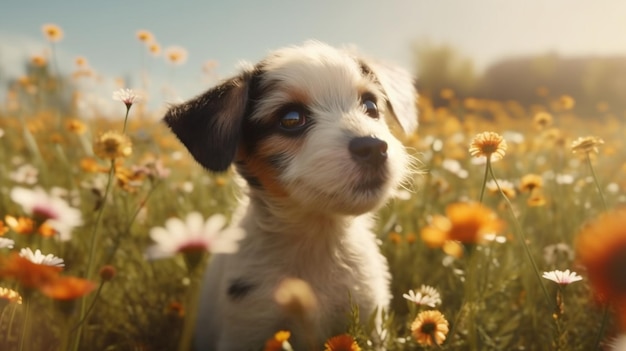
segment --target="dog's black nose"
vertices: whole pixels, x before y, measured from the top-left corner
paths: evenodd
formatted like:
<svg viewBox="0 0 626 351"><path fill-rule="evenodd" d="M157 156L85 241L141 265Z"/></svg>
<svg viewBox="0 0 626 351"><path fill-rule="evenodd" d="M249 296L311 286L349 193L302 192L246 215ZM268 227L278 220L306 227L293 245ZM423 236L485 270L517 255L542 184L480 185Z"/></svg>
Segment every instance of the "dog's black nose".
<svg viewBox="0 0 626 351"><path fill-rule="evenodd" d="M372 137L358 137L351 140L349 144L349 150L352 156L356 161L373 166L378 166L385 162L387 158L387 150L388 146L385 141Z"/></svg>

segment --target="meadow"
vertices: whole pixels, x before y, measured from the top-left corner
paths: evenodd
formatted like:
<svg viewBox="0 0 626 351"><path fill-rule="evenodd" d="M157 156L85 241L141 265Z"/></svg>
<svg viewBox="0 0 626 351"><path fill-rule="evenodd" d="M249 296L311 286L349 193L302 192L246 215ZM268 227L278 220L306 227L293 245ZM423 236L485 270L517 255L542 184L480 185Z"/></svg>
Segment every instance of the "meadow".
<svg viewBox="0 0 626 351"><path fill-rule="evenodd" d="M623 112L600 103L590 112L580 113L573 98L537 87L542 103L525 106L518 102L456 97L453 90L423 92L419 101L420 125L415 135L400 136L421 169L392 202L380 210L376 229L391 271L393 300L380 329L355 323L358 311L347 305L349 329L326 344L326 350L373 350L372 333L380 334L384 350L625 350L617 341L626 326L626 229L626 213L619 209L626 201L626 127ZM232 171L215 175L202 170L165 126L138 90L116 90L103 97L119 102L119 116L81 117L76 106L79 94L73 79L92 79L84 74L61 76L55 68L54 55L34 60L28 73L11 84L0 113L0 350L50 350L187 350L200 278L210 256L211 246L184 247L184 238L163 236L195 212L213 223L209 239L220 234L221 215L228 219L236 207L241 183ZM289 331L278 331L260 350L288 350ZM44 33L53 46L61 39L49 31ZM430 97L444 98L445 103L435 107ZM152 51L148 38L137 36Z"/></svg>

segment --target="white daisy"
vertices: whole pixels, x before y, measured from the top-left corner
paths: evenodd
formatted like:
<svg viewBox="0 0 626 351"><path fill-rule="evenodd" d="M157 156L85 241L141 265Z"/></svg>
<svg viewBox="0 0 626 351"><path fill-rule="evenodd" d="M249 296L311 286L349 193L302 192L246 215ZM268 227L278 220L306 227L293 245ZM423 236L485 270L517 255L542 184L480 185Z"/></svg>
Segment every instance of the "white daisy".
<svg viewBox="0 0 626 351"><path fill-rule="evenodd" d="M614 339L609 343L610 351L626 351L626 334L621 334L623 335L620 335Z"/></svg>
<svg viewBox="0 0 626 351"><path fill-rule="evenodd" d="M432 307L435 307L442 302L439 292L434 288L430 286L426 285L422 285L417 291L409 290L408 294L403 294L404 298L419 305L424 305Z"/></svg>
<svg viewBox="0 0 626 351"><path fill-rule="evenodd" d="M164 227L155 227L150 230L150 237L157 243L146 250L146 254L149 259L156 259L170 257L177 253L181 253L201 251L207 251L213 253L231 253L238 250L238 241L244 236L244 232L239 228L231 228L223 230L226 220L224 216L220 214L216 214L210 217L205 221L200 213L196 212L192 212L187 215L185 221L177 218L172 218L167 220Z"/></svg>
<svg viewBox="0 0 626 351"><path fill-rule="evenodd" d="M66 201L59 197L48 194L47 192L40 188L36 188L32 190L26 188L16 187L11 190L11 199L22 206L23 210L30 216L36 217L35 219L43 221L58 233L60 240L67 241L71 239L71 233L74 228L82 225L82 213L77 209L70 207Z"/></svg>
<svg viewBox="0 0 626 351"><path fill-rule="evenodd" d="M575 272L571 272L568 270L563 271L555 270L550 272L543 272L543 278L551 280L558 284L563 285L568 285L574 282L584 279Z"/></svg>
<svg viewBox="0 0 626 351"><path fill-rule="evenodd" d="M36 184L38 181L39 170L34 166L30 164L23 164L9 174L9 178L13 180L14 182L19 183L31 185Z"/></svg>
<svg viewBox="0 0 626 351"><path fill-rule="evenodd" d="M65 266L63 259L50 254L45 255L38 249L34 252L29 248L24 248L20 250L19 256L25 258L34 263L48 266L63 267Z"/></svg>
<svg viewBox="0 0 626 351"><path fill-rule="evenodd" d="M113 92L112 98L117 101L123 102L129 108L132 104L141 100L141 97L131 89L120 89L118 90Z"/></svg>
<svg viewBox="0 0 626 351"><path fill-rule="evenodd" d="M0 236L0 249L5 248L7 248L12 249L14 246L14 240L6 238L1 238Z"/></svg>

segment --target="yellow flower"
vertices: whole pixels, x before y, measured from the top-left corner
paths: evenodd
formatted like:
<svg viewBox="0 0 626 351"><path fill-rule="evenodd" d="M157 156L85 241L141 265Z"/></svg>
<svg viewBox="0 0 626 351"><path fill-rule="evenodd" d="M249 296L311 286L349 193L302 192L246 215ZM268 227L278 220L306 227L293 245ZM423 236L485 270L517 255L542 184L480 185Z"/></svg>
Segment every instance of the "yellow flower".
<svg viewBox="0 0 626 351"><path fill-rule="evenodd" d="M585 154L594 153L598 153L598 146L604 144L603 139L593 136L589 136L585 137L580 137L571 143L571 148L573 153L576 154L580 153Z"/></svg>
<svg viewBox="0 0 626 351"><path fill-rule="evenodd" d="M559 97L558 103L560 107L564 110L569 110L573 108L575 104L575 101L571 96L567 95L563 95Z"/></svg>
<svg viewBox="0 0 626 351"><path fill-rule="evenodd" d="M63 32L61 28L57 25L55 24L46 24L42 26L42 31L45 37L51 42L56 42L60 41L63 37Z"/></svg>
<svg viewBox="0 0 626 351"><path fill-rule="evenodd" d="M436 345L440 345L445 341L449 328L449 324L442 313L436 310L430 310L419 313L411 325L412 335L418 344L429 346Z"/></svg>
<svg viewBox="0 0 626 351"><path fill-rule="evenodd" d="M550 113L546 112L539 112L534 115L533 122L536 128L541 130L552 125L553 121L552 115Z"/></svg>
<svg viewBox="0 0 626 351"><path fill-rule="evenodd" d="M168 61L172 64L176 65L180 65L184 63L186 60L188 55L186 50L184 48L176 46L168 47L165 51L165 56L167 60Z"/></svg>
<svg viewBox="0 0 626 351"><path fill-rule="evenodd" d="M520 191L523 192L532 192L533 190L542 188L543 184L543 180L541 176L536 174L528 174L524 176L523 176L520 181Z"/></svg>
<svg viewBox="0 0 626 351"><path fill-rule="evenodd" d="M477 135L471 142L469 151L472 157L483 157L491 158L492 162L503 158L507 149L507 144L503 137L494 132L484 132Z"/></svg>
<svg viewBox="0 0 626 351"><path fill-rule="evenodd" d="M446 241L451 240L467 243L477 243L483 241L484 234L492 234L501 230L503 226L503 222L497 218L496 214L488 208L478 203L455 203L450 205L446 209L446 213L447 217L439 216L435 216L430 225L422 229L422 238L430 247L441 247Z"/></svg>
<svg viewBox="0 0 626 351"><path fill-rule="evenodd" d="M449 100L455 97L455 93L454 90L447 88L446 89L442 89L440 92L440 97L444 99Z"/></svg>
<svg viewBox="0 0 626 351"><path fill-rule="evenodd" d="M336 336L332 337L326 341L324 345L325 347L325 351L361 351L361 349L356 342L353 337L347 334L343 334Z"/></svg>
<svg viewBox="0 0 626 351"><path fill-rule="evenodd" d="M132 144L129 138L124 134L114 131L108 131L99 136L95 141L93 147L94 153L99 157L103 159L109 159L111 160L122 157L128 157L132 152Z"/></svg>
<svg viewBox="0 0 626 351"><path fill-rule="evenodd" d="M151 32L150 32L146 30L138 30L136 34L138 40L144 43L151 43L154 39L154 37Z"/></svg>
<svg viewBox="0 0 626 351"><path fill-rule="evenodd" d="M86 130L86 125L81 121L77 119L70 119L66 122L66 126L67 130L71 132L79 135L84 133Z"/></svg>
<svg viewBox="0 0 626 351"><path fill-rule="evenodd" d="M534 191L530 193L532 194L531 195L527 200L527 204L531 207L538 207L543 206L546 204L546 200L544 195L539 191Z"/></svg>
<svg viewBox="0 0 626 351"><path fill-rule="evenodd" d="M87 66L87 62L86 58L82 56L79 56L75 58L75 63L77 67L82 68L86 66Z"/></svg>
<svg viewBox="0 0 626 351"><path fill-rule="evenodd" d="M601 301L610 303L618 312L621 319L622 327L626 329L626 275L624 269L626 265L626 209L623 208L601 215L581 230L576 239L576 255L579 261L587 270L588 277L596 298Z"/></svg>
<svg viewBox="0 0 626 351"><path fill-rule="evenodd" d="M38 67L42 67L46 65L47 63L47 61L45 57L40 55L35 55L31 57L31 62L34 66Z"/></svg>
<svg viewBox="0 0 626 351"><path fill-rule="evenodd" d="M13 303L22 304L22 298L18 292L14 290L3 287L0 287L0 301L3 300L10 302L8 303Z"/></svg>
<svg viewBox="0 0 626 351"><path fill-rule="evenodd" d="M161 52L161 46L157 43L151 43L148 47L149 52L153 55L156 56L158 56Z"/></svg>

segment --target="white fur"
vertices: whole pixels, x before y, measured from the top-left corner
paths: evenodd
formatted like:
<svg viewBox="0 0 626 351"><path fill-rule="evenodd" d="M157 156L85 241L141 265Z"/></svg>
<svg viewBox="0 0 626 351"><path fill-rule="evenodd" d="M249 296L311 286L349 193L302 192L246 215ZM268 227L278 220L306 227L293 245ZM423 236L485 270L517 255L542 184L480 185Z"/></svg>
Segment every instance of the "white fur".
<svg viewBox="0 0 626 351"><path fill-rule="evenodd" d="M214 256L206 273L196 330L195 349L200 350L258 350L277 330L286 329L293 333L290 341L296 350L308 350L310 337L321 347L327 338L345 332L352 302L359 307L363 323L376 308L385 308L390 300L389 282L390 276L385 258L379 253L375 234L371 232L372 212L383 205L410 172L410 159L401 143L391 134L384 117L393 113L385 105L390 100L398 121L409 133L417 124L414 102L416 94L405 71L393 70L406 81L387 92L385 85L394 77L380 77L376 68L377 82L364 76L353 54L316 42L310 42L302 46L279 50L263 61L266 75L261 84L267 81L278 82L252 112L251 119L262 119L290 100L290 92L304 93L309 99L308 106L316 122L304 135L298 153L289 159L287 165L277 179L289 196L273 197L258 189L249 189L249 201L243 201L240 217L235 222L248 233L235 254ZM310 285L318 302L311 325L303 325L280 309L274 300L274 291L284 278L300 278ZM353 138L370 136L386 141L388 159L377 172L366 170L351 157L348 144ZM360 98L364 90L376 96L381 117L376 119L367 116L361 105ZM253 285L249 293L237 300L227 295L228 288L236 279ZM384 183L378 188L363 190L355 186L373 177L384 177ZM393 106L395 101L413 106Z"/></svg>

